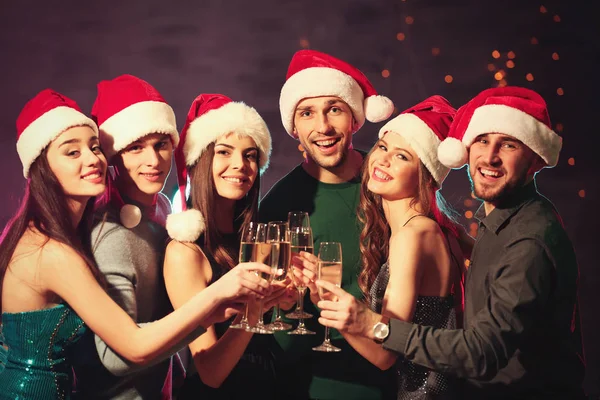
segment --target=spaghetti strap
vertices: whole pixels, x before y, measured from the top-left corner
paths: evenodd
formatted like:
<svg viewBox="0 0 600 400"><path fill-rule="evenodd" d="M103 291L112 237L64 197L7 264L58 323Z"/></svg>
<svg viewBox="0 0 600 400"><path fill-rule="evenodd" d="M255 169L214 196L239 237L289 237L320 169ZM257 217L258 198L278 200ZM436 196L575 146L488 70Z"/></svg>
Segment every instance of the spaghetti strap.
<svg viewBox="0 0 600 400"><path fill-rule="evenodd" d="M417 213L419 214L416 214L410 217L402 226L403 227L407 225L413 218L421 216L428 217L424 214Z"/></svg>

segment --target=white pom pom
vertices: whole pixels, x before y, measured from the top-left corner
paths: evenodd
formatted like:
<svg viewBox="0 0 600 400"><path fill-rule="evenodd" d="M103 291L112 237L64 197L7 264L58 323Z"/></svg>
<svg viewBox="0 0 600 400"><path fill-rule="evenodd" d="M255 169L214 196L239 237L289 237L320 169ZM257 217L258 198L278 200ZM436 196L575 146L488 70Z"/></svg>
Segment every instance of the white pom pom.
<svg viewBox="0 0 600 400"><path fill-rule="evenodd" d="M390 117L394 110L394 104L388 97L377 95L367 97L364 101L364 105L365 117L368 121L373 122L378 122L383 121Z"/></svg>
<svg viewBox="0 0 600 400"><path fill-rule="evenodd" d="M456 138L448 137L440 143L437 150L438 158L441 163L447 167L452 168L459 168L466 164L468 160L468 155L466 146Z"/></svg>
<svg viewBox="0 0 600 400"><path fill-rule="evenodd" d="M171 214L167 217L166 226L167 231L170 237L178 241L185 242L195 242L205 229L205 221L200 211L193 209L192 209L178 213Z"/></svg>

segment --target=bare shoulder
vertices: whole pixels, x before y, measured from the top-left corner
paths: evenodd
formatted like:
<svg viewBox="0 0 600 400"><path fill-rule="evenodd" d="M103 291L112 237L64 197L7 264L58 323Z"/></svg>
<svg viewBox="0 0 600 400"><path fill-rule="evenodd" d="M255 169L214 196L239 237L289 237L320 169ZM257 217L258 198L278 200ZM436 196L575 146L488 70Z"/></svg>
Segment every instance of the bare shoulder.
<svg viewBox="0 0 600 400"><path fill-rule="evenodd" d="M196 243L184 242L173 240L168 243L165 254L164 270L165 278L169 278L186 279L193 277L194 279L199 278L209 282L212 276L210 265L208 259L201 248Z"/></svg>
<svg viewBox="0 0 600 400"><path fill-rule="evenodd" d="M188 242L181 242L176 240L172 240L167 244L166 251L166 255L173 259L184 259L205 258L204 254L200 247L196 243Z"/></svg>

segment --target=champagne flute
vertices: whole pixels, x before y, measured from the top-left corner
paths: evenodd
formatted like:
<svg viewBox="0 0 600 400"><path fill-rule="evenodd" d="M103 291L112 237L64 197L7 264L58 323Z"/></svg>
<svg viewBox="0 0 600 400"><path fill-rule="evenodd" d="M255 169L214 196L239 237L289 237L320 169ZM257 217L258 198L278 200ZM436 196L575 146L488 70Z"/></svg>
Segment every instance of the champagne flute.
<svg viewBox="0 0 600 400"><path fill-rule="evenodd" d="M309 213L302 211L290 211L288 214L288 228L291 229L298 227L310 227Z"/></svg>
<svg viewBox="0 0 600 400"><path fill-rule="evenodd" d="M287 333L291 335L303 335L314 334L316 333L307 329L304 323L304 319L313 317L313 315L305 312L303 309L303 305L305 294L307 288L303 281L295 276L292 271L291 276L298 292L298 299L295 311L286 314L286 317L293 319L299 319L299 326L294 330ZM314 250L313 245L312 231L310 227L298 227L290 229L289 233L292 253L298 253L302 251L313 253Z"/></svg>
<svg viewBox="0 0 600 400"><path fill-rule="evenodd" d="M244 226L242 231L239 255L239 263L256 261L256 248L257 240L264 236L264 231L266 228L266 223L250 222ZM236 329L241 329L248 330L250 326L248 319L249 306L247 302L245 312L239 323L231 325L229 328Z"/></svg>
<svg viewBox="0 0 600 400"><path fill-rule="evenodd" d="M288 228L288 221L272 221L267 224L267 241L273 245L278 246L278 257L277 261L276 272L283 271L282 275L276 275L273 279L276 281L282 281L286 279L291 261L291 253ZM284 322L281 316L280 308L277 303L274 308L275 318L272 323L267 325L267 327L274 331L284 331L293 328L290 324Z"/></svg>
<svg viewBox="0 0 600 400"><path fill-rule="evenodd" d="M338 287L341 287L342 273L342 250L341 243L337 242L320 242L318 261L318 278L331 283ZM329 328L325 326L325 337L322 344L313 348L314 351L329 352L339 352L341 349L332 345L329 336ZM336 300L333 296L331 292L319 287L319 297L323 300Z"/></svg>
<svg viewBox="0 0 600 400"><path fill-rule="evenodd" d="M277 268L279 255L280 243L268 241L268 233L267 229L268 225L262 223L262 228L257 232L254 261L262 263L271 266L271 271L269 274L257 272L257 275L271 283L277 272ZM257 325L247 327L245 331L261 334L272 334L275 332L264 324L263 313L263 308L264 300L259 300L259 311Z"/></svg>

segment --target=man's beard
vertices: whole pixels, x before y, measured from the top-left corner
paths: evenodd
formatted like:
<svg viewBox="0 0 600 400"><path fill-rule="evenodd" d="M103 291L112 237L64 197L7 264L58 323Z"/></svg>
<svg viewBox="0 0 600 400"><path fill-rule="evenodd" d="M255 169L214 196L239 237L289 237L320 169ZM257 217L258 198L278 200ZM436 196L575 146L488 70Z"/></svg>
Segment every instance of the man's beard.
<svg viewBox="0 0 600 400"><path fill-rule="evenodd" d="M334 154L329 156L324 156L318 153L318 150L309 147L310 150L305 149L309 157L318 165L322 168L328 170L334 169L344 164L344 163L348 156L349 150L348 148L342 148L340 152Z"/></svg>
<svg viewBox="0 0 600 400"><path fill-rule="evenodd" d="M527 181L527 173L525 170L519 174L514 181L506 181L501 185L492 187L485 185L479 184L479 187L476 186L471 173L470 169L468 169L468 174L471 184L471 189L475 196L479 199L489 203L502 200L504 197L509 196L517 189L524 186ZM480 173L477 168L474 174Z"/></svg>

